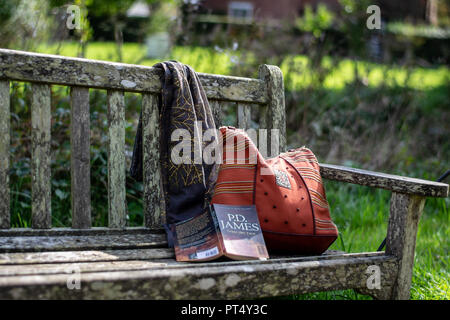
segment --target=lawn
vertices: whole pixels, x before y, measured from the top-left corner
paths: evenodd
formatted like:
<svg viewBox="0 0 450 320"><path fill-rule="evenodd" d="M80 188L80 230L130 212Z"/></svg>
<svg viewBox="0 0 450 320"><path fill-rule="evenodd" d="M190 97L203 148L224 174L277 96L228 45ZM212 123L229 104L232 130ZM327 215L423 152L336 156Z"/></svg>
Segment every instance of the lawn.
<svg viewBox="0 0 450 320"><path fill-rule="evenodd" d="M385 191L327 181L325 185L333 219L339 228L340 236L330 249L341 250L349 252L375 251L386 235L390 193ZM450 299L449 236L449 199L427 199L418 233L412 291L412 299ZM364 79L364 88L383 87L411 89L414 95L421 95L424 91L427 102L434 100L425 114L434 117L431 121L443 117L439 112L448 112L447 89L450 78L450 70L444 66L429 68L418 67L410 68L383 65L361 61L356 63L356 70ZM197 72L230 74L234 64L239 63L239 52L195 47L175 47L169 58L191 65ZM54 165L64 168L52 177L53 201L52 207L55 226L70 225L70 179L68 175L69 156L66 151ZM23 164L19 161L14 162L12 182L12 221L15 226L29 226L29 169L25 159ZM311 87L318 92L315 72L310 69L308 56L296 56L285 59L281 66L284 72L286 89L291 93ZM326 57L322 63L327 75L320 81L321 90L332 92L331 99L355 80L355 63L348 59L335 60ZM102 139L98 138L98 143L93 150L91 174L99 179L93 183L94 224L99 225L105 224L107 215L101 197L106 167L106 154L102 147ZM444 150L443 157L432 154L438 159L428 163L426 156L409 160L414 166L399 167L396 173L436 180L438 173L449 168L448 150ZM62 96L67 95L67 89L56 87L54 96L62 98L54 108L56 117L52 135L67 134L68 100ZM118 60L114 43L96 43L88 44L85 58L114 61ZM91 90L91 123L100 127L105 126L105 96L100 90ZM151 66L160 60L145 59L145 46L127 43L123 47L123 62L141 64ZM142 202L138 197L139 186L129 189L127 197L131 223L137 225L142 223ZM296 299L366 299L366 297L347 290L288 297ZM43 45L37 48L38 52L77 56L78 43L64 43L60 45ZM140 98L131 94L126 96L127 105L133 106L134 110L139 110ZM14 103L26 105L26 99L20 96L26 89L16 87ZM127 125L127 144L131 144L134 134L134 124L130 121ZM93 135L103 136L101 129L93 128ZM435 106L442 105L443 109L434 115ZM69 150L66 140L60 149ZM333 101L327 102L331 105L337 102ZM442 144L446 149L448 144ZM448 132L448 125L444 132Z"/></svg>
<svg viewBox="0 0 450 320"><path fill-rule="evenodd" d="M356 66L359 73L365 75L368 86L402 86L421 90L434 88L450 82L450 73L448 67L428 68L418 67L410 68L386 66L385 65L359 61ZM170 56L166 58L176 60L192 66L197 72L229 75L231 67L235 64L240 62L240 53L232 50L213 49L198 47L184 47L176 46ZM285 75L286 81L286 90L298 90L312 85L315 74L309 65L309 59L305 56L300 55L287 57L280 67ZM355 80L354 66L355 62L349 59L341 59L336 61L327 56L322 63L323 67L330 71L325 78L323 84L326 89L342 89L345 85ZM122 51L123 63L138 64L152 66L161 60L146 58L146 49L144 45L133 43L124 43ZM99 60L118 61L118 56L115 44L111 42L96 42L88 44L85 58ZM78 48L78 42L68 42L61 45L51 45L43 44L37 48L37 52L63 55L72 57L77 56ZM292 75L287 72L291 69L298 71ZM238 73L233 76L240 76Z"/></svg>

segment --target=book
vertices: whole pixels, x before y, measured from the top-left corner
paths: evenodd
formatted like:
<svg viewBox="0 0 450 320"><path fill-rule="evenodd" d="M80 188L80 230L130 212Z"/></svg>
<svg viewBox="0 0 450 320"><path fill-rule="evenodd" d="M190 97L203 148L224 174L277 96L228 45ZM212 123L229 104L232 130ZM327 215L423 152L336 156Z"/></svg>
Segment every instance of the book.
<svg viewBox="0 0 450 320"><path fill-rule="evenodd" d="M204 212L192 218L177 223L173 225L174 242L176 261L203 261L214 260L224 256L234 260L249 260L254 259L265 260L269 258L259 222L255 205L243 206L237 206L217 204L213 204L207 208Z"/></svg>

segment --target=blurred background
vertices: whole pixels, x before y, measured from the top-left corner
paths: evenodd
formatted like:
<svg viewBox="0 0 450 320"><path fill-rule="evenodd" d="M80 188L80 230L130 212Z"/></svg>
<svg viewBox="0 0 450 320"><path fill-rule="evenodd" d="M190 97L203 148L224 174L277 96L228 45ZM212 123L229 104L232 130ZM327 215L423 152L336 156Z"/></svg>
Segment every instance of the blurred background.
<svg viewBox="0 0 450 320"><path fill-rule="evenodd" d="M244 0L240 1L218 0L0 0L0 47L12 49L152 66L157 62L173 59L192 66L197 72L256 77L259 64L273 64L281 67L285 80L288 141L289 147L307 146L317 155L319 162L338 164L425 179L434 180L450 168L450 0L444 0L357 0ZM326 189L333 216L341 235L331 249L349 251L376 250L386 234L390 192L326 181ZM412 294L415 299L449 299L449 199L429 199L426 204L419 231ZM31 198L30 169L30 89L28 84L14 82L11 86L11 162L12 222L15 227L30 227ZM54 227L70 226L70 114L68 87L52 86L52 218ZM91 120L91 167L93 222L95 226L107 225L106 189L107 149L106 91L90 89ZM127 159L130 161L141 104L141 95L126 93L126 128ZM142 225L142 185L127 177L128 222L130 226ZM351 299L364 297L345 291L290 297L297 299ZM225 117L225 125L235 125L235 108L230 106ZM253 125L257 129L258 117L255 111Z"/></svg>

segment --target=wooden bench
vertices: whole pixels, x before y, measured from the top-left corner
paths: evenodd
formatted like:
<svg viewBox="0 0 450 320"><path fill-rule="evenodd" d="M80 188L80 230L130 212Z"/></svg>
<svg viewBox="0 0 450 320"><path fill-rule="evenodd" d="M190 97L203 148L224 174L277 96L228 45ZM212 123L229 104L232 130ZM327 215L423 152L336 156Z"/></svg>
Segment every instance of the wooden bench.
<svg viewBox="0 0 450 320"><path fill-rule="evenodd" d="M176 263L173 250L167 248L166 238L161 228L164 214L160 206L160 192L158 161L158 122L157 95L160 90L159 74L155 68L0 49L0 299L56 298L71 299L87 298L138 299L219 299L267 297L310 292L353 288L377 298L409 299L417 227L426 197L448 197L448 185L439 183L331 165L321 164L322 178L390 190L392 194L387 235L386 251L356 253L328 252L319 256L276 256L266 261L237 261L198 263ZM209 98L217 123L221 123L221 107L223 103L236 102L238 128L249 128L252 108L259 108L262 116L261 127L269 129L276 128L281 131L281 149L285 148L285 113L283 80L280 68L264 65L260 67L260 79L252 79L200 73L200 78ZM10 138L10 81L32 82L32 229L10 228L9 156ZM72 228L51 228L50 122L51 85L71 86L71 164ZM108 137L108 227L91 227L90 187L89 104L89 88L107 89L109 131ZM126 227L125 177L127 171L125 153L125 112L124 91L142 94L144 154L144 205L145 227ZM380 267L381 289L368 289L369 266Z"/></svg>

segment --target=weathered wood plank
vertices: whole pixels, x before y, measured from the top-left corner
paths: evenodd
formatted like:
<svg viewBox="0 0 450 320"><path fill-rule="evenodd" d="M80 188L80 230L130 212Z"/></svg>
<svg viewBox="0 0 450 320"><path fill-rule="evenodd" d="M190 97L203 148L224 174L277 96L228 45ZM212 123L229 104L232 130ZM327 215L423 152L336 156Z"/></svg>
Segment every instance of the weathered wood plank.
<svg viewBox="0 0 450 320"><path fill-rule="evenodd" d="M246 102L258 104L263 104L267 103L268 99L267 91L264 82L258 79L247 78L231 76L218 75L212 74L198 73L200 80L208 99L213 99L225 101Z"/></svg>
<svg viewBox="0 0 450 320"><path fill-rule="evenodd" d="M174 250L167 248L155 248L153 249L135 249L99 250L67 251L33 252L25 252L3 253L0 254L0 265L18 265L41 264L66 263L84 262L111 261L145 260L147 260L174 258Z"/></svg>
<svg viewBox="0 0 450 320"><path fill-rule="evenodd" d="M161 234L124 234L120 235L94 236L62 236L58 237L40 236L12 237L0 237L0 252L28 252L51 251L95 250L118 249L148 248L167 247L166 235Z"/></svg>
<svg viewBox="0 0 450 320"><path fill-rule="evenodd" d="M237 106L237 127L241 129L248 130L251 126L251 104L245 103L238 103Z"/></svg>
<svg viewBox="0 0 450 320"><path fill-rule="evenodd" d="M339 181L357 184L365 186L375 187L389 190L401 193L419 195L427 197L447 197L449 188L448 184L440 183L431 181L388 174L334 165L324 164L319 164L322 177L326 179Z"/></svg>
<svg viewBox="0 0 450 320"><path fill-rule="evenodd" d="M209 100L210 107L212 111L215 123L217 130L223 123L223 119L222 108L223 102L222 102L218 100Z"/></svg>
<svg viewBox="0 0 450 320"><path fill-rule="evenodd" d="M414 258L418 225L425 201L424 197L412 195L408 195L397 193L393 193L391 199L390 213L386 243L386 254L396 256L399 260L398 276L395 282L392 293L392 298L404 300L410 298L410 292L412 275L414 263Z"/></svg>
<svg viewBox="0 0 450 320"><path fill-rule="evenodd" d="M175 261L173 248L153 248L151 249L131 249L101 250L65 251L24 252L0 253L0 265L18 265L41 264L72 263L76 262L119 261L164 259L169 268L184 267L187 265L194 266L192 263L183 263ZM282 260L284 262L317 261L335 259L351 259L365 257L383 256L385 252L349 253L328 251L318 256L273 256L268 260L264 261L250 260L246 262L250 265L261 263L276 263ZM213 262L195 263L195 266L201 267L230 265L242 263L239 261L225 261L221 262Z"/></svg>
<svg viewBox="0 0 450 320"><path fill-rule="evenodd" d="M75 228L85 229L91 227L91 212L90 189L90 123L89 100L89 88L73 87L71 89L71 187L72 227Z"/></svg>
<svg viewBox="0 0 450 320"><path fill-rule="evenodd" d="M9 81L0 81L0 229L5 229L10 228L10 198L9 175L10 162L9 159L10 154L9 150L10 146L10 88Z"/></svg>
<svg viewBox="0 0 450 320"><path fill-rule="evenodd" d="M281 69L276 66L268 65L261 65L259 68L259 78L265 82L267 90L268 97L266 121L267 128L260 128L263 129L268 129L268 141L273 142L271 129L277 129L279 138L279 153L284 152L286 148L286 120L285 101L283 75ZM270 146L268 150L273 149Z"/></svg>
<svg viewBox="0 0 450 320"><path fill-rule="evenodd" d="M139 92L159 93L161 89L160 77L162 72L155 68L143 66L67 57L4 49L0 49L0 79L5 79L75 86L82 86L94 88L111 89ZM261 80L237 77L198 73L200 80L208 98L221 100L250 102L262 104L267 103L267 95L264 84Z"/></svg>
<svg viewBox="0 0 450 320"><path fill-rule="evenodd" d="M26 265L0 265L0 277L9 276L41 275L48 275L69 273L75 270L82 273L91 272L108 272L127 271L146 270L151 268L155 269L156 268L166 267L168 263L161 260L146 261L140 260L129 260L125 261L108 261L86 262L54 263L50 263Z"/></svg>
<svg viewBox="0 0 450 320"><path fill-rule="evenodd" d="M142 114L143 168L144 202L144 214L145 226L149 228L159 228L164 222L164 217L161 209L160 202L163 195L160 186L161 175L160 171L159 122L158 95L144 94L142 101Z"/></svg>
<svg viewBox="0 0 450 320"><path fill-rule="evenodd" d="M106 235L113 235L136 234L141 234L164 233L164 229L150 229L142 227L129 227L122 229L113 229L106 227L93 227L89 229L56 228L48 229L15 228L7 229L0 229L0 237L12 237L17 236L21 237L26 236L83 236Z"/></svg>
<svg viewBox="0 0 450 320"><path fill-rule="evenodd" d="M174 249L139 249L135 250L84 251L29 253L18 253L0 254L0 276L34 275L43 274L59 274L64 273L67 268L76 268L82 273L109 271L126 271L148 269L155 269L163 267L172 269L177 268L195 267L200 268L229 266L242 264L242 262L236 262L228 261L224 262L202 263L197 264L181 263L174 260ZM332 260L344 258L353 259L358 256L349 257L333 256L323 255L325 256L311 257L289 258L280 258L262 262L265 264L283 263ZM6 263L2 263L2 256L9 258ZM249 261L247 265L252 266L258 261ZM17 261L24 262L17 265ZM32 259L37 262L30 263ZM43 260L44 256L48 260Z"/></svg>
<svg viewBox="0 0 450 320"><path fill-rule="evenodd" d="M126 225L126 219L127 215L126 208L126 191L125 186L126 180L125 171L126 173L125 142L125 111L124 94L120 91L108 91L107 97L108 103L108 139L109 137L108 146L108 225L112 228L124 228Z"/></svg>
<svg viewBox="0 0 450 320"><path fill-rule="evenodd" d="M282 259L273 263L254 263L240 262L211 267L211 263L204 266L189 264L185 267L169 268L154 268L147 270L81 273L80 278L81 286L79 290L71 290L67 288L68 274L49 275L44 277L36 275L22 276L8 276L0 277L0 298L5 299L45 299L169 299L186 299L194 297L198 299L232 299L286 295L316 291L337 290L366 287L368 276L366 272L368 267L375 265L380 267L381 285L387 285L395 279L397 263L395 258L383 256L346 259L334 259L319 261L302 261L285 263Z"/></svg>
<svg viewBox="0 0 450 320"><path fill-rule="evenodd" d="M32 222L32 228L44 229L51 227L51 168L50 170L51 156L50 144L51 136L51 89L49 85L43 84L33 84L32 89L32 104L31 108L32 126Z"/></svg>

